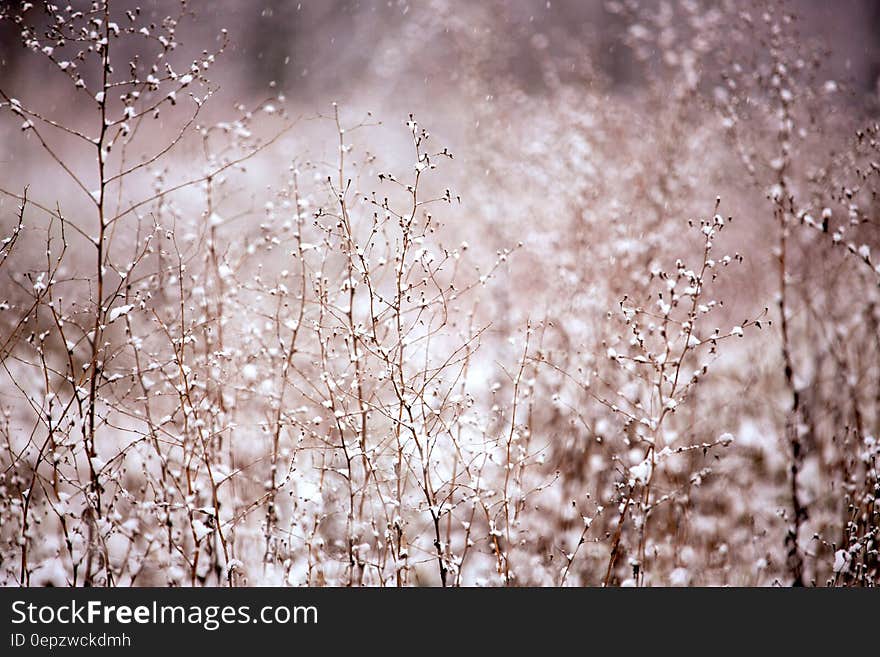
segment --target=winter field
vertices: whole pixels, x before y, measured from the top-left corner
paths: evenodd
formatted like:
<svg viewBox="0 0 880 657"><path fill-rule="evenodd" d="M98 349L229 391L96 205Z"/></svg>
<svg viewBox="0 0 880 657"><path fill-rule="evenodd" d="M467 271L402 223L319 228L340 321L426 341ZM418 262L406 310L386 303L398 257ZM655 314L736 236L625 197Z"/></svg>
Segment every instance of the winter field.
<svg viewBox="0 0 880 657"><path fill-rule="evenodd" d="M644 1L229 2L96 0L53 3L0 3L0 583L6 586L874 586L880 582L880 254L880 18L872 3Z"/></svg>

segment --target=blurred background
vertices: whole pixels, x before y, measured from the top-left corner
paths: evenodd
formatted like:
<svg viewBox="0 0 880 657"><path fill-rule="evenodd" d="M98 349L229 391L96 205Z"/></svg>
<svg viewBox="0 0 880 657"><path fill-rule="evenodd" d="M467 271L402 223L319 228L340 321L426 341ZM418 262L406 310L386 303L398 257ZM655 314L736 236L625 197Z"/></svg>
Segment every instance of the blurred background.
<svg viewBox="0 0 880 657"><path fill-rule="evenodd" d="M366 99L423 108L462 99L463 73L477 66L487 81L508 77L530 93L540 94L545 86L544 73L548 59L564 62L573 75L585 73L569 61L580 47L596 54L595 65L621 94L638 87L641 77L630 50L622 44L621 18L607 10L602 0L488 0L481 2L429 0L422 2L347 0L265 0L250 2L218 0L189 2L189 9L198 16L184 21L181 41L186 48L213 48L221 29L229 30L232 44L218 81L235 94L262 93L272 81L299 106L319 108L334 100L344 103ZM800 0L789 7L797 12L799 32L806 38L821 38L830 48L830 70L840 78L849 78L862 93L876 93L880 66L880 4L872 0ZM39 69L40 62L19 47L18 36L9 24L0 24L0 80L4 86L29 80ZM144 15L157 22L176 11L179 3L174 0L123 1L119 8L140 7ZM762 3L740 3L743 9L760 8Z"/></svg>

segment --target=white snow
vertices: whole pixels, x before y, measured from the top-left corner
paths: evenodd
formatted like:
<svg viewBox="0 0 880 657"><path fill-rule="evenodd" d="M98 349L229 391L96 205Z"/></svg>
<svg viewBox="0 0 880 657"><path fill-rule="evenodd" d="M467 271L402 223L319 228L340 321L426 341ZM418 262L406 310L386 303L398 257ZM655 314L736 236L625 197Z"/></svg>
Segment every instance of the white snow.
<svg viewBox="0 0 880 657"><path fill-rule="evenodd" d="M850 554L846 550L840 549L835 554L835 558L833 568L834 573L842 573L848 571L851 558Z"/></svg>
<svg viewBox="0 0 880 657"><path fill-rule="evenodd" d="M132 304L122 305L111 310L108 316L108 323L112 323L119 318L127 315L136 307Z"/></svg>

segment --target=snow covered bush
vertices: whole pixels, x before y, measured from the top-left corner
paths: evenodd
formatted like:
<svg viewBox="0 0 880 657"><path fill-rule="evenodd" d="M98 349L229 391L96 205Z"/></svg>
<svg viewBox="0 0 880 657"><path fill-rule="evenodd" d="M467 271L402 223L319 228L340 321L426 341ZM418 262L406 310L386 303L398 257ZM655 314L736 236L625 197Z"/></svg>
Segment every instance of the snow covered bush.
<svg viewBox="0 0 880 657"><path fill-rule="evenodd" d="M540 92L505 72L524 64L509 42L492 50L484 37L499 18L489 5L447 2L404 11L393 74L406 79L408 65L438 76L441 68L423 52L446 47L461 59L452 81L459 107L440 95L416 117L405 108L361 113L358 97L330 106L290 98L276 85L233 103L217 84L236 38L222 29L195 48L185 37L201 7L182 2L160 18L129 3L97 0L85 4L7 3L1 15L45 77L42 88L0 77L0 112L21 168L3 167L0 257L0 581L5 585L165 586L877 585L880 516L880 273L877 223L880 149L876 101L852 102L847 82L828 77L824 51L798 31L797 18L783 6L745 10L737 3L645 3L629 0L599 6L638 83L622 92L602 64L602 41L533 32L526 41ZM377 54L373 80L388 79L391 63Z"/></svg>

